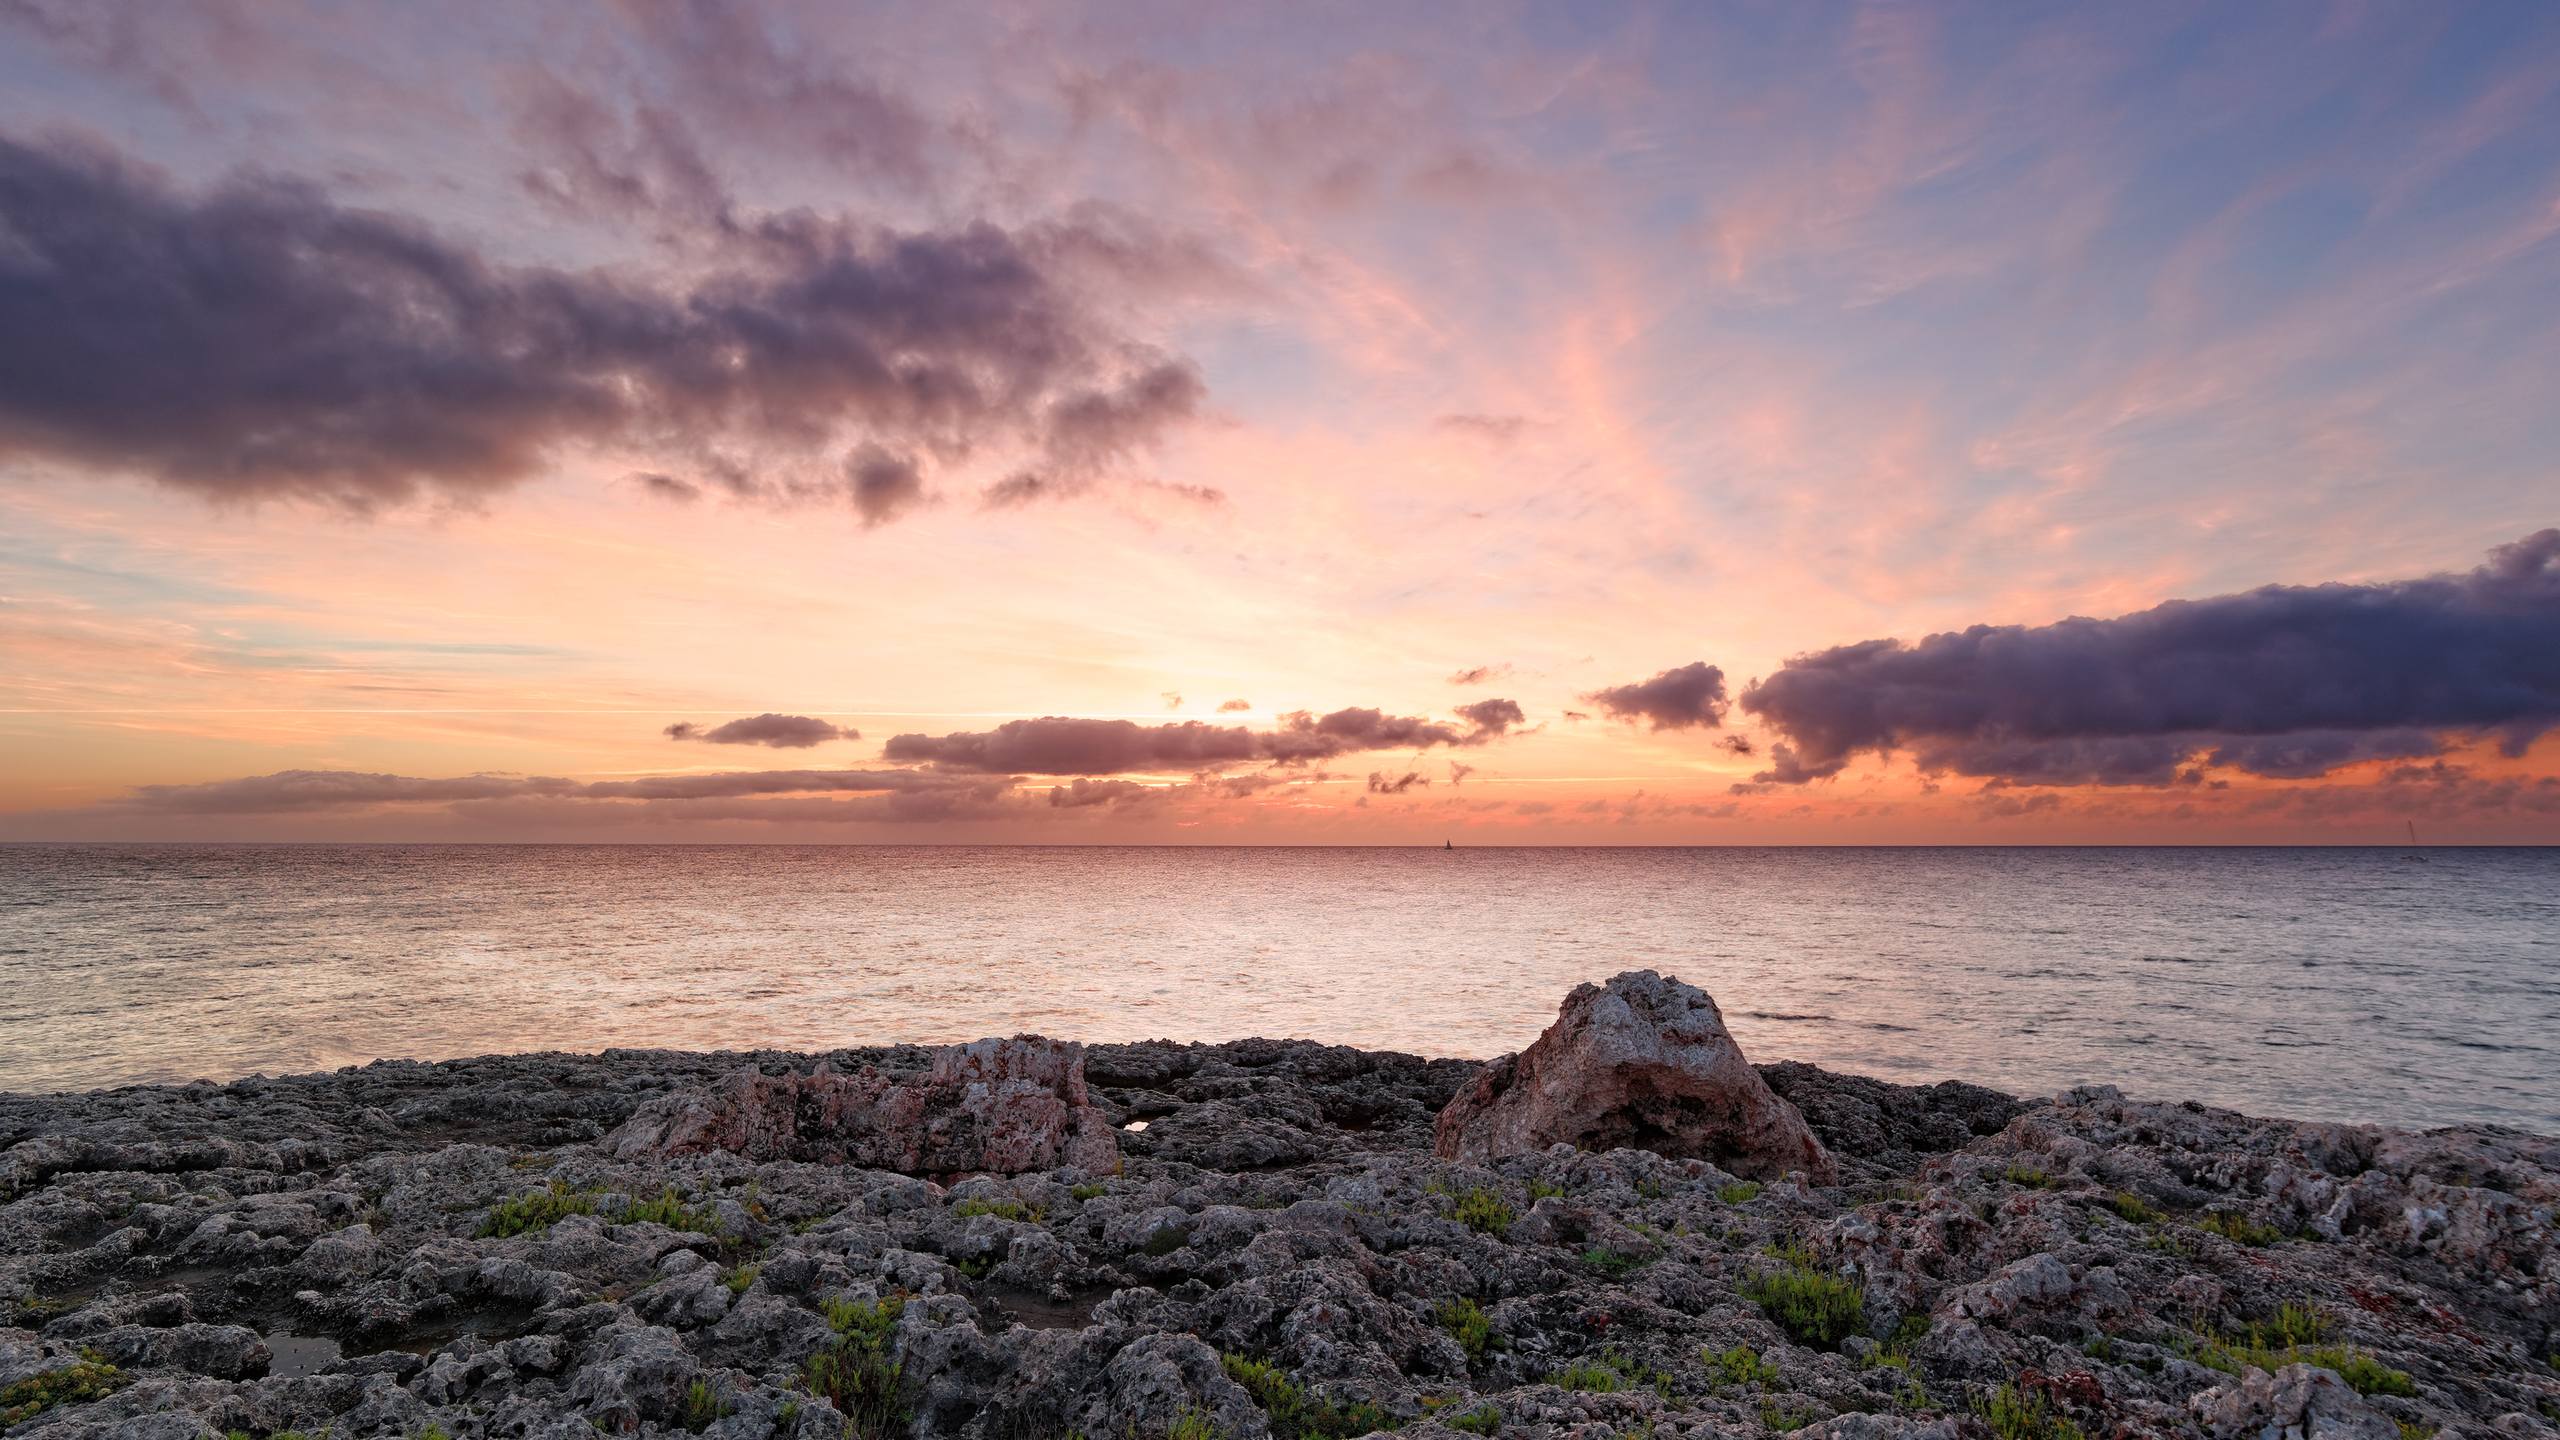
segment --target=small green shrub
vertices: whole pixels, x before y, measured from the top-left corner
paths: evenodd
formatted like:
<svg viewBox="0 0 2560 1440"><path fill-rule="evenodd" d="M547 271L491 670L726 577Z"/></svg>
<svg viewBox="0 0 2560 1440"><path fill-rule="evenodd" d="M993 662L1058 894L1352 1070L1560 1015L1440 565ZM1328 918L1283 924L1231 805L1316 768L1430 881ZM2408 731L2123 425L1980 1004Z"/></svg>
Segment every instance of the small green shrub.
<svg viewBox="0 0 2560 1440"><path fill-rule="evenodd" d="M1445 1422L1450 1428L1478 1436L1492 1436L1500 1429L1503 1418L1501 1410L1493 1403L1487 1403L1460 1415L1448 1418Z"/></svg>
<svg viewBox="0 0 2560 1440"><path fill-rule="evenodd" d="M1567 1192L1562 1185L1534 1178L1527 1184L1527 1194L1532 1203L1538 1200L1548 1198L1562 1198Z"/></svg>
<svg viewBox="0 0 2560 1440"><path fill-rule="evenodd" d="M1760 1307L1775 1324L1800 1343L1834 1350L1842 1340L1864 1328L1863 1293L1856 1284L1813 1267L1797 1252L1781 1255L1787 1262L1782 1269L1754 1275L1740 1286L1741 1293Z"/></svg>
<svg viewBox="0 0 2560 1440"><path fill-rule="evenodd" d="M2197 1222L2198 1228L2243 1246L2264 1247L2285 1238L2282 1232L2270 1226L2256 1222L2237 1212L2214 1212L2203 1217Z"/></svg>
<svg viewBox="0 0 2560 1440"><path fill-rule="evenodd" d="M1616 1393L1631 1388L1627 1377L1616 1368L1596 1360L1584 1359L1550 1372L1546 1377L1546 1383L1565 1390L1592 1393Z"/></svg>
<svg viewBox="0 0 2560 1440"><path fill-rule="evenodd" d="M752 1288L760 1274L761 1266L756 1264L746 1264L731 1269L724 1274L723 1283L733 1295L743 1295Z"/></svg>
<svg viewBox="0 0 2560 1440"><path fill-rule="evenodd" d="M2127 1190L2117 1190L2109 1199L2110 1208L2122 1219L2138 1225L2149 1225L2157 1223L2163 1218L2162 1214L2138 1193Z"/></svg>
<svg viewBox="0 0 2560 1440"><path fill-rule="evenodd" d="M1753 1347L1739 1344L1722 1352L1702 1352L1702 1358L1714 1370L1721 1384L1736 1386L1752 1384L1771 1385L1778 1383L1781 1377L1780 1366L1763 1358Z"/></svg>
<svg viewBox="0 0 2560 1440"><path fill-rule="evenodd" d="M969 1198L961 1201L953 1207L954 1215L963 1219L981 1216L990 1216L1009 1221L1034 1224L1041 1224L1045 1219L1045 1213L1041 1208L1010 1198L987 1199L981 1198Z"/></svg>
<svg viewBox="0 0 2560 1440"><path fill-rule="evenodd" d="M1219 1430L1214 1419L1205 1411L1195 1408L1186 1408L1178 1414L1166 1430L1165 1440L1224 1440L1223 1432Z"/></svg>
<svg viewBox="0 0 2560 1440"><path fill-rule="evenodd" d="M1727 1183L1719 1187L1717 1193L1719 1201L1728 1206L1746 1204L1760 1195L1764 1188L1760 1182L1744 1180Z"/></svg>
<svg viewBox="0 0 2560 1440"><path fill-rule="evenodd" d="M1152 1257L1160 1257L1171 1254L1187 1245L1189 1237L1187 1229L1177 1226L1170 1226L1152 1233L1141 1248L1143 1253Z"/></svg>
<svg viewBox="0 0 2560 1440"><path fill-rule="evenodd" d="M541 1231L573 1215L594 1215L601 1190L591 1188L574 1190L561 1181L553 1180L543 1189L504 1200L493 1206L477 1233L480 1238L506 1238Z"/></svg>
<svg viewBox="0 0 2560 1440"><path fill-rule="evenodd" d="M16 1425L54 1407L91 1402L114 1393L129 1381L120 1369L86 1350L78 1361L20 1379L0 1388L0 1428Z"/></svg>
<svg viewBox="0 0 2560 1440"><path fill-rule="evenodd" d="M1100 1183L1087 1182L1070 1186L1070 1197L1080 1202L1092 1200L1107 1193L1107 1186Z"/></svg>
<svg viewBox="0 0 2560 1440"><path fill-rule="evenodd" d="M1609 1279L1619 1279L1648 1265L1657 1257L1617 1251L1601 1246L1594 1246L1584 1251L1579 1258L1583 1264Z"/></svg>
<svg viewBox="0 0 2560 1440"><path fill-rule="evenodd" d="M2067 1417L2054 1412L2044 1396L2020 1391L2012 1384L2004 1384L1976 1405L1976 1411L1999 1440L2085 1440L2085 1431Z"/></svg>
<svg viewBox="0 0 2560 1440"><path fill-rule="evenodd" d="M2008 1166L2003 1175L2009 1183L2027 1188L2040 1189L2052 1188L2056 1182L2051 1174L2039 1167L2020 1163Z"/></svg>
<svg viewBox="0 0 2560 1440"><path fill-rule="evenodd" d="M1452 1212L1453 1217L1472 1230L1500 1237L1506 1234L1515 1218L1513 1210L1492 1190L1482 1187L1473 1187L1458 1195Z"/></svg>
<svg viewBox="0 0 2560 1440"><path fill-rule="evenodd" d="M668 1186L654 1199L631 1199L614 1218L618 1224L657 1223L677 1231L714 1235L723 1234L725 1228L714 1212L706 1208L693 1208L681 1201L673 1188Z"/></svg>
<svg viewBox="0 0 2560 1440"><path fill-rule="evenodd" d="M1299 1386L1272 1364L1229 1351L1221 1356L1222 1371L1256 1400L1266 1413L1273 1440L1345 1440L1377 1431L1397 1428L1399 1421L1369 1402L1340 1403Z"/></svg>
<svg viewBox="0 0 2560 1440"><path fill-rule="evenodd" d="M678 1422L688 1432L699 1433L729 1414L730 1408L720 1393L706 1381L697 1378L691 1384L679 1409Z"/></svg>
<svg viewBox="0 0 2560 1440"><path fill-rule="evenodd" d="M1441 1303L1436 1312L1437 1323L1458 1342L1471 1364L1480 1361L1495 1342L1489 1318L1479 1304L1471 1298L1460 1297Z"/></svg>
<svg viewBox="0 0 2560 1440"><path fill-rule="evenodd" d="M903 1364L892 1354L895 1327L906 1302L898 1296L867 1304L843 1299L828 1302L824 1311L836 1338L828 1347L805 1360L800 1377L803 1388L830 1401L847 1420L848 1433L864 1440L882 1440L902 1432L909 1418L899 1395Z"/></svg>
<svg viewBox="0 0 2560 1440"><path fill-rule="evenodd" d="M2270 1320L2251 1323L2242 1335L2207 1335L2190 1348L2190 1358L2210 1368L2237 1376L2252 1367L2272 1372L2297 1362L2333 1371L2361 1394L2408 1397L2416 1394L2413 1378L2361 1349L2325 1343L2335 1331L2331 1319L2310 1305L2285 1301Z"/></svg>
<svg viewBox="0 0 2560 1440"><path fill-rule="evenodd" d="M1759 1420L1764 1428L1773 1433L1790 1433L1803 1429L1823 1417L1810 1407L1800 1407L1767 1401L1759 1407Z"/></svg>

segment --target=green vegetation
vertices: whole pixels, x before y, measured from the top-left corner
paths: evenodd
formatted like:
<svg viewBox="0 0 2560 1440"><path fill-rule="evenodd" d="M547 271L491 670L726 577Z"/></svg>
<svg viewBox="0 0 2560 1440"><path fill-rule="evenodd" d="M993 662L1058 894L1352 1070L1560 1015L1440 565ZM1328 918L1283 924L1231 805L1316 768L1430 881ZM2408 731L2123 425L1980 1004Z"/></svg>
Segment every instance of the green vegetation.
<svg viewBox="0 0 2560 1440"><path fill-rule="evenodd" d="M2197 1222L2198 1228L2238 1244L2253 1247L2264 1247L2284 1238L2283 1232L2252 1220L2238 1212L2214 1212L2203 1217Z"/></svg>
<svg viewBox="0 0 2560 1440"><path fill-rule="evenodd" d="M1107 1192L1107 1185L1089 1182L1077 1184L1069 1188L1071 1197L1079 1202L1088 1201L1099 1197Z"/></svg>
<svg viewBox="0 0 2560 1440"><path fill-rule="evenodd" d="M1513 1210L1493 1191L1484 1187L1473 1187L1457 1195L1452 1216L1472 1230L1500 1237L1506 1234L1515 1217Z"/></svg>
<svg viewBox="0 0 2560 1440"><path fill-rule="evenodd" d="M987 1199L969 1198L961 1201L953 1207L953 1215L965 1219L980 1216L991 1216L1008 1221L1035 1224L1044 1223L1046 1213L1041 1208L1010 1198Z"/></svg>
<svg viewBox="0 0 2560 1440"><path fill-rule="evenodd" d="M2041 1189L2052 1188L2056 1182L2051 1174L2039 1167L2023 1164L2011 1164L2004 1172L2004 1177L2009 1183L2027 1188Z"/></svg>
<svg viewBox="0 0 2560 1440"><path fill-rule="evenodd" d="M680 1200L672 1187L667 1187L654 1199L631 1199L613 1219L622 1224L657 1223L678 1231L715 1235L723 1234L725 1228L714 1212L706 1208L690 1207Z"/></svg>
<svg viewBox="0 0 2560 1440"><path fill-rule="evenodd" d="M2005 1384L1975 1405L1976 1412L2000 1440L2085 1440L2085 1431L2067 1417L2054 1412L2044 1396L2020 1391L2012 1384Z"/></svg>
<svg viewBox="0 0 2560 1440"><path fill-rule="evenodd" d="M1822 1417L1813 1408L1788 1406L1773 1401L1763 1403L1759 1408L1759 1418L1763 1427L1774 1433L1788 1433L1805 1428Z"/></svg>
<svg viewBox="0 0 2560 1440"><path fill-rule="evenodd" d="M678 1422L688 1432L699 1433L730 1413L730 1408L720 1393L704 1380L697 1379L692 1382L680 1407Z"/></svg>
<svg viewBox="0 0 2560 1440"><path fill-rule="evenodd" d="M1721 1384L1736 1386L1752 1384L1775 1385L1781 1378L1780 1368L1774 1363L1766 1360L1751 1346L1739 1344L1723 1352L1702 1351L1702 1358L1715 1373Z"/></svg>
<svg viewBox="0 0 2560 1440"><path fill-rule="evenodd" d="M868 1304L840 1299L828 1303L824 1310L835 1337L829 1347L808 1358L802 1366L801 1381L805 1389L830 1401L848 1420L848 1433L862 1440L882 1440L903 1431L909 1417L899 1398L903 1364L893 1354L894 1331L905 1304L903 1297L892 1297Z"/></svg>
<svg viewBox="0 0 2560 1440"><path fill-rule="evenodd" d="M545 1189L504 1200L493 1207L477 1233L480 1238L506 1238L541 1231L573 1215L594 1215L601 1189L572 1189L563 1182L554 1180Z"/></svg>
<svg viewBox="0 0 2560 1440"><path fill-rule="evenodd" d="M1564 1186L1533 1178L1527 1185L1527 1194L1532 1203L1543 1198L1561 1198L1567 1193Z"/></svg>
<svg viewBox="0 0 2560 1440"><path fill-rule="evenodd" d="M1593 1246L1583 1252L1579 1258L1584 1265L1613 1280L1621 1278L1642 1268L1658 1257L1617 1251L1601 1246Z"/></svg>
<svg viewBox="0 0 2560 1440"><path fill-rule="evenodd" d="M2356 1348L2326 1343L2334 1330L2330 1318L2308 1305L2285 1301L2269 1321L2252 1323L2243 1335L2206 1335L2192 1349L2191 1358L2210 1368L2237 1375L2252 1367L2273 1372L2295 1362L2333 1371L2361 1394L2408 1397L2416 1393L2411 1376Z"/></svg>
<svg viewBox="0 0 2560 1440"><path fill-rule="evenodd" d="M2401 1440L2426 1440L2438 1433L2439 1426L2427 1423L2403 1420L2396 1423Z"/></svg>
<svg viewBox="0 0 2560 1440"><path fill-rule="evenodd" d="M2110 1198L2109 1205L2120 1218L2137 1225L2149 1225L2161 1222L2163 1215L2142 1196L2129 1190L2117 1190Z"/></svg>
<svg viewBox="0 0 2560 1440"><path fill-rule="evenodd" d="M1651 1388L1666 1399L1672 1396L1673 1380L1668 1373L1643 1364L1615 1349L1607 1349L1549 1373L1545 1382L1563 1389L1594 1393L1615 1393Z"/></svg>
<svg viewBox="0 0 2560 1440"><path fill-rule="evenodd" d="M1471 1364L1479 1362L1495 1342L1489 1318L1479 1304L1470 1298L1461 1297L1441 1303L1436 1312L1437 1323L1458 1342Z"/></svg>
<svg viewBox="0 0 2560 1440"><path fill-rule="evenodd" d="M1863 1293L1858 1285L1814 1267L1809 1254L1796 1246L1775 1251L1784 1268L1755 1275L1741 1285L1739 1292L1759 1306L1775 1324L1800 1343L1824 1349L1836 1349L1841 1341L1864 1327Z"/></svg>
<svg viewBox="0 0 2560 1440"><path fill-rule="evenodd" d="M742 1295L752 1288L760 1274L761 1266L756 1264L746 1264L731 1269L724 1274L723 1283L733 1295Z"/></svg>
<svg viewBox="0 0 2560 1440"><path fill-rule="evenodd" d="M1340 1403L1295 1384L1275 1365L1228 1351L1220 1358L1225 1375L1249 1393L1267 1414L1273 1440L1345 1440L1379 1430L1395 1429L1400 1422L1370 1402Z"/></svg>
<svg viewBox="0 0 2560 1440"><path fill-rule="evenodd" d="M1489 1402L1465 1413L1446 1419L1444 1423L1456 1430L1480 1436L1492 1436L1500 1429L1503 1417L1499 1407Z"/></svg>
<svg viewBox="0 0 2560 1440"><path fill-rule="evenodd" d="M1195 1408L1186 1408L1177 1415L1166 1431L1165 1440L1225 1440L1213 1418L1205 1411Z"/></svg>
<svg viewBox="0 0 2560 1440"><path fill-rule="evenodd" d="M1732 1182L1720 1186L1717 1192L1718 1198L1723 1204L1730 1206L1745 1204L1758 1197L1764 1188L1760 1182L1744 1180Z"/></svg>
<svg viewBox="0 0 2560 1440"><path fill-rule="evenodd" d="M1141 1248L1143 1253L1152 1257L1159 1257L1170 1254L1186 1246L1189 1237L1187 1229L1177 1226L1160 1229L1151 1235Z"/></svg>
<svg viewBox="0 0 2560 1440"><path fill-rule="evenodd" d="M93 1353L84 1351L81 1360L21 1379L0 1388L0 1428L16 1425L54 1407L90 1402L104 1397L128 1383L122 1371Z"/></svg>

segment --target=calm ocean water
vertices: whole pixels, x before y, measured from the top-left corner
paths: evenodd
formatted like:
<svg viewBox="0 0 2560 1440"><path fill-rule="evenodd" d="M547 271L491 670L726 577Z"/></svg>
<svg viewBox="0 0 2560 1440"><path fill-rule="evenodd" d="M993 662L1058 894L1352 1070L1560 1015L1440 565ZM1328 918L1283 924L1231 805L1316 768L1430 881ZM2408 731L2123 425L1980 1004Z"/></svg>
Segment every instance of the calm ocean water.
<svg viewBox="0 0 2560 1440"><path fill-rule="evenodd" d="M1958 1077L2032 1094L2087 1080L2273 1114L2423 1124L2485 1119L2560 1134L2560 850L2435 850L2417 864L2388 849L1616 850L0 846L0 1090L36 1090L320 1069L373 1058L635 1045L806 1048L1029 1031L1096 1040L1295 1036L1445 1055L1490 1056L1532 1039L1571 984L1631 967L1659 968L1709 988L1754 1059L1792 1057L1905 1082Z"/></svg>

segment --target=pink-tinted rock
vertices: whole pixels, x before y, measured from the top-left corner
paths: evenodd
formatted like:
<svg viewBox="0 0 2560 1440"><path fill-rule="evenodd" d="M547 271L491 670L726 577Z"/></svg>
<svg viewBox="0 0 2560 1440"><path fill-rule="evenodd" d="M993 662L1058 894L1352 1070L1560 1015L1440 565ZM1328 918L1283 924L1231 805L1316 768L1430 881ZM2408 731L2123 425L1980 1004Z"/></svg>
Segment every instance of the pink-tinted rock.
<svg viewBox="0 0 2560 1440"><path fill-rule="evenodd" d="M1106 1174L1118 1165L1116 1134L1107 1116L1092 1105L1084 1082L1082 1045L1030 1036L935 1048L925 1077L903 1080L871 1067L845 1074L821 1066L815 1073L772 1076L746 1067L713 1085L653 1100L607 1138L608 1148L621 1159L731 1151L757 1160L797 1160L921 1174L1022 1173L1071 1166Z"/></svg>
<svg viewBox="0 0 2560 1440"><path fill-rule="evenodd" d="M1773 1178L1799 1170L1818 1182L1834 1178L1833 1162L1793 1105L1774 1094L1746 1060L1707 993L1649 970L1622 973L1603 986L1584 984L1567 996L1557 1021L1528 1049L1488 1065L1440 1112L1434 1148L1445 1159L1478 1161L1568 1144L1584 1149L1641 1148L1668 1156L1703 1158L1745 1177Z"/></svg>

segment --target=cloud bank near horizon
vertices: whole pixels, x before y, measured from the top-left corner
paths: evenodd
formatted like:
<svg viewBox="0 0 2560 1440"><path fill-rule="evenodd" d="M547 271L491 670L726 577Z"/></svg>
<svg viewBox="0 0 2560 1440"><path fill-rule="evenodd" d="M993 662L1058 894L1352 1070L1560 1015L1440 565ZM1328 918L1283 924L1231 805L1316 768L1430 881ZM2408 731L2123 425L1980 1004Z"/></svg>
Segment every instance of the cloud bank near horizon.
<svg viewBox="0 0 2560 1440"><path fill-rule="evenodd" d="M1882 638L1800 655L1742 692L1740 708L1785 736L1758 782L1795 785L1839 774L1857 755L1908 752L1920 770L2022 785L2168 785L2223 768L2269 779L2315 778L2360 761L2431 758L2445 753L2448 737L2486 737L2514 756L2560 722L2560 529L2545 529L2498 548L2474 571L2386 583L2277 586L2199 600L2179 600L2108 620L2073 618L2042 626L1977 626L1908 643Z"/></svg>

